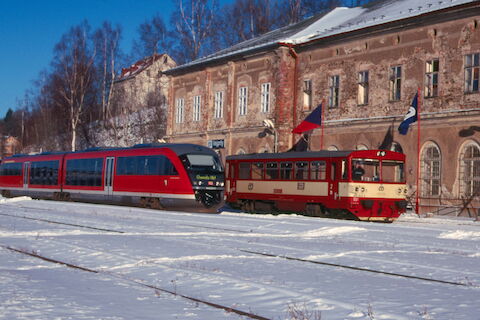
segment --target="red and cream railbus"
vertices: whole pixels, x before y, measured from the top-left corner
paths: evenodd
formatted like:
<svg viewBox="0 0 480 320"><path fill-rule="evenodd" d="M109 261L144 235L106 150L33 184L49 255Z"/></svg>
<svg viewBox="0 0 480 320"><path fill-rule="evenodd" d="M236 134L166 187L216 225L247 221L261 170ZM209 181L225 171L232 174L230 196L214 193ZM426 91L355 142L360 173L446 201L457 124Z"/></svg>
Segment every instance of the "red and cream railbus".
<svg viewBox="0 0 480 320"><path fill-rule="evenodd" d="M3 196L27 195L40 198L129 204L156 208L165 207L190 207L200 203L207 207L215 206L221 202L224 188L224 178L223 167L216 152L206 147L190 144L145 144L127 148L94 148L77 152L47 153L36 155L18 155L5 159L0 166L0 189Z"/></svg>
<svg viewBox="0 0 480 320"><path fill-rule="evenodd" d="M248 212L294 211L312 216L391 222L406 210L406 202L407 187L405 181L405 154L382 150L359 150L357 151L328 151L306 152L268 153L227 156L226 162L226 202L233 207L238 207Z"/></svg>

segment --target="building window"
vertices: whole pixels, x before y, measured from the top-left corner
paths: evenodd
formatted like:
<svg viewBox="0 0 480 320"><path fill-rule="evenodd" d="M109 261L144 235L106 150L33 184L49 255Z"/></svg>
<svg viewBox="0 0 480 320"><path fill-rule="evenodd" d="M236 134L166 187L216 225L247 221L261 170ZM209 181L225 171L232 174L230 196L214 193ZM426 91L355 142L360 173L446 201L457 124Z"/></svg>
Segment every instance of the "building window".
<svg viewBox="0 0 480 320"><path fill-rule="evenodd" d="M199 96L194 96L193 105L193 121L200 121L201 115L201 96L197 95Z"/></svg>
<svg viewBox="0 0 480 320"><path fill-rule="evenodd" d="M389 84L390 98L389 96L390 101L399 101L401 98L401 87L402 67L400 66L395 66L390 68Z"/></svg>
<svg viewBox="0 0 480 320"><path fill-rule="evenodd" d="M312 106L312 81L310 80L304 80L303 89L303 110L306 111L311 110Z"/></svg>
<svg viewBox="0 0 480 320"><path fill-rule="evenodd" d="M362 71L358 73L358 97L357 101L358 105L367 105L369 101L369 72L367 71Z"/></svg>
<svg viewBox="0 0 480 320"><path fill-rule="evenodd" d="M472 93L479 92L480 65L480 53L476 53L474 54L470 54L465 56L465 93Z"/></svg>
<svg viewBox="0 0 480 320"><path fill-rule="evenodd" d="M431 143L424 148L421 157L421 175L422 187L421 191L423 196L439 196L441 189L441 156L440 151L437 145Z"/></svg>
<svg viewBox="0 0 480 320"><path fill-rule="evenodd" d="M270 111L270 92L271 84L269 83L263 83L261 89L261 112L262 112L266 113Z"/></svg>
<svg viewBox="0 0 480 320"><path fill-rule="evenodd" d="M241 87L239 88L238 101L239 115L245 115L247 114L248 100L248 87Z"/></svg>
<svg viewBox="0 0 480 320"><path fill-rule="evenodd" d="M432 60L426 61L425 85L425 90L424 88L425 96L425 97L429 98L430 97L434 97L438 96L438 83L439 65L439 61L438 59L434 59Z"/></svg>
<svg viewBox="0 0 480 320"><path fill-rule="evenodd" d="M215 93L214 104L214 118L218 119L223 118L223 106L224 100L223 95L223 91L219 91Z"/></svg>
<svg viewBox="0 0 480 320"><path fill-rule="evenodd" d="M340 83L340 79L338 75L334 75L336 76L331 76L329 80L330 84L329 83L330 87L329 106L331 108L335 108L339 106L339 97Z"/></svg>
<svg viewBox="0 0 480 320"><path fill-rule="evenodd" d="M465 196L473 196L477 195L480 191L480 149L478 145L474 143L472 143L465 146L462 153L460 157L460 187L461 193Z"/></svg>
<svg viewBox="0 0 480 320"><path fill-rule="evenodd" d="M183 123L184 119L184 104L185 106L184 100L183 98L180 98L176 99L176 115L175 120L176 118L176 123Z"/></svg>

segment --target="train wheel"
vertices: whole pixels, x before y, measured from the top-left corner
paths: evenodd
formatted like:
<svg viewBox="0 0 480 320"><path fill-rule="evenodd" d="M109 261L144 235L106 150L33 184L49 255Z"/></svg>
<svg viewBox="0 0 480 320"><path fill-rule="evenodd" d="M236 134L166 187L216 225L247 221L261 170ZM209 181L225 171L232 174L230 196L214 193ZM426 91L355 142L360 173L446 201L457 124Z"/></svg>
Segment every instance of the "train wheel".
<svg viewBox="0 0 480 320"><path fill-rule="evenodd" d="M162 206L159 198L150 198L150 207L153 209L163 209L163 206Z"/></svg>
<svg viewBox="0 0 480 320"><path fill-rule="evenodd" d="M146 198L145 197L141 197L140 200L140 206L143 208L147 208L148 203Z"/></svg>
<svg viewBox="0 0 480 320"><path fill-rule="evenodd" d="M326 210L320 206L322 205L318 204L308 204L306 205L306 209L305 211L307 216L318 217L325 217L324 211Z"/></svg>
<svg viewBox="0 0 480 320"><path fill-rule="evenodd" d="M6 198L11 198L11 192L8 190L2 190L1 193L2 196Z"/></svg>

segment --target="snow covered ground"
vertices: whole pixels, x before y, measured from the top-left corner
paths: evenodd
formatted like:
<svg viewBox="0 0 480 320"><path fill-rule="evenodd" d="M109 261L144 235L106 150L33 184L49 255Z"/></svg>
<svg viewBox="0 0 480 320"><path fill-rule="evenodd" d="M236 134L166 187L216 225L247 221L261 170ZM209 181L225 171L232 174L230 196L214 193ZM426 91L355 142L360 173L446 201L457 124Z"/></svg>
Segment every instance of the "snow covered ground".
<svg viewBox="0 0 480 320"><path fill-rule="evenodd" d="M309 313L308 319L402 319L480 319L480 222L456 219L404 217L392 224L381 224L313 218L291 215L250 215L235 213L210 214L163 211L113 206L32 200L26 198L0 199L0 319L248 319L249 316L227 311L223 307L269 319L291 319L294 311Z"/></svg>

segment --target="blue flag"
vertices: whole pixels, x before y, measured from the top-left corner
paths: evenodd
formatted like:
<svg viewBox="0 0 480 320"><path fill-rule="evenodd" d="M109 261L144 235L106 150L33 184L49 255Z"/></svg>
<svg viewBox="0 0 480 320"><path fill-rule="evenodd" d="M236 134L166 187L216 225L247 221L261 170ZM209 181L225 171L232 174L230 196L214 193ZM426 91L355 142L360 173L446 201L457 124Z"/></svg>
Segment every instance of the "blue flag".
<svg viewBox="0 0 480 320"><path fill-rule="evenodd" d="M418 92L414 97L408 111L403 120L400 124L398 128L399 133L403 135L406 135L408 131L410 125L418 120L417 108L418 104Z"/></svg>

